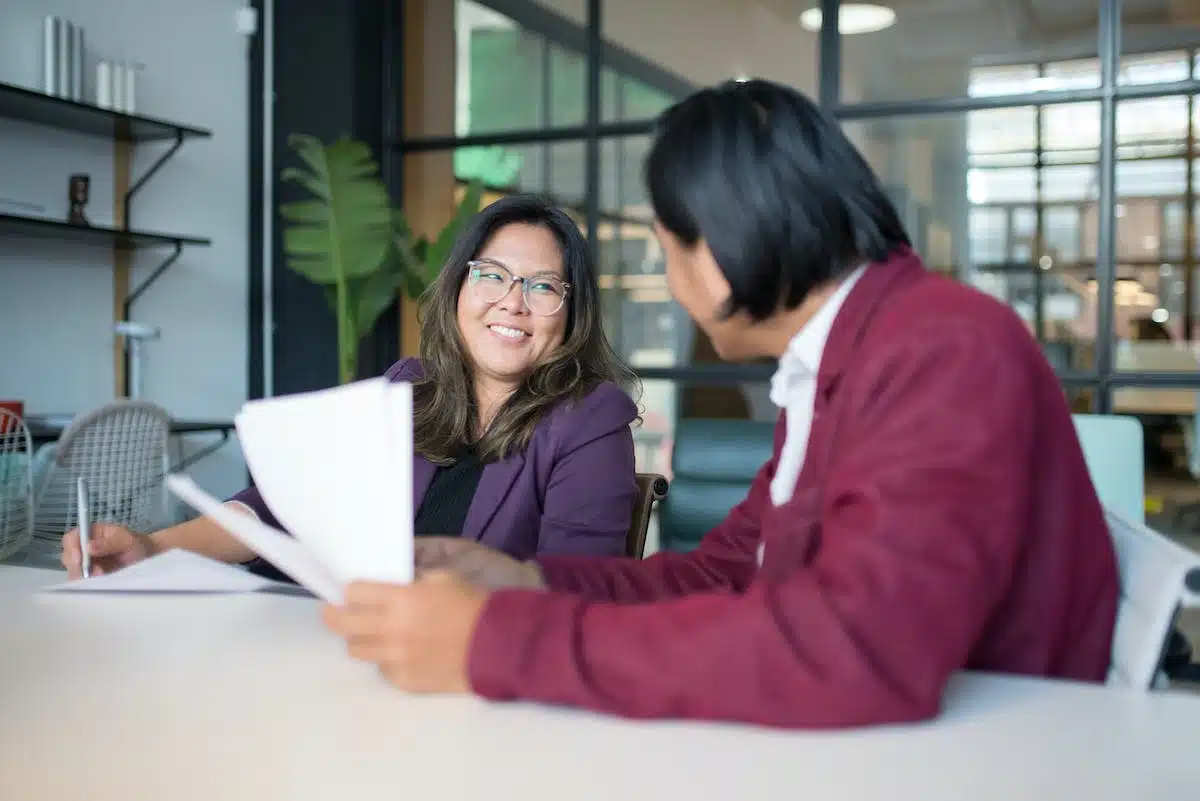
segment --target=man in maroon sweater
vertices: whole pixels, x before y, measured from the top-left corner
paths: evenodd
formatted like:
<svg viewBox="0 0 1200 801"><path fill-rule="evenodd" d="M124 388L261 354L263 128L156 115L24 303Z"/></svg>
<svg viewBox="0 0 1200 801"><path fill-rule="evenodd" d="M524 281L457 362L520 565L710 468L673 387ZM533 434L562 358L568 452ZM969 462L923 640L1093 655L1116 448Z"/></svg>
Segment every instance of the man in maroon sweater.
<svg viewBox="0 0 1200 801"><path fill-rule="evenodd" d="M558 557L520 564L470 541L418 540L420 580L408 587L353 584L342 607L327 609L327 621L358 657L372 661L399 687L415 691L472 691L488 698L537 700L632 716L732 720L787 727L833 727L920 719L935 715L949 675L965 668L1097 681L1106 675L1119 592L1114 553L1060 384L1021 322L1004 304L923 268L877 179L831 119L793 90L753 80L698 92L665 115L646 167L671 290L726 359L779 358L771 397L781 409L773 453L744 500L692 553L661 553L645 560Z"/></svg>

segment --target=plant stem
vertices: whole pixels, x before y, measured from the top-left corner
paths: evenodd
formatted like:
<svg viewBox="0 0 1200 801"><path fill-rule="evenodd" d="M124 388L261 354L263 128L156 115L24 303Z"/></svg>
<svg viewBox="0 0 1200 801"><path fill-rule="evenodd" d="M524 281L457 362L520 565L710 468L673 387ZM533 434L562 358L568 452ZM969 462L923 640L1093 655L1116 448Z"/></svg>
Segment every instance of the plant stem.
<svg viewBox="0 0 1200 801"><path fill-rule="evenodd" d="M339 384L346 384L355 380L357 363L357 342L355 334L356 327L351 316L346 281L342 278L336 282L338 355L339 363Z"/></svg>

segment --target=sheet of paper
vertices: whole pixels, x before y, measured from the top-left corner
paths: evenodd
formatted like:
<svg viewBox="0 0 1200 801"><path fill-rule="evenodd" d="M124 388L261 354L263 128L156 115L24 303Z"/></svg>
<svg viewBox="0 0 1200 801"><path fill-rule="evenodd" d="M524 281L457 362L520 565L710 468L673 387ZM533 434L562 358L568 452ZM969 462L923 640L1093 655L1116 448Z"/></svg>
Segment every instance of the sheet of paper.
<svg viewBox="0 0 1200 801"><path fill-rule="evenodd" d="M300 542L264 524L252 516L232 509L199 488L192 479L175 473L166 478L166 484L170 491L201 513L211 519L256 553L316 595L329 603L341 604L343 583L336 578L327 567Z"/></svg>
<svg viewBox="0 0 1200 801"><path fill-rule="evenodd" d="M265 589L277 583L235 566L226 564L182 549L172 549L115 572L45 587L47 591L68 592L143 593L246 593Z"/></svg>
<svg viewBox="0 0 1200 801"><path fill-rule="evenodd" d="M413 579L412 439L411 385L379 378L320 391L248 402L236 418L238 437L257 488L276 518L342 583L360 579L404 583Z"/></svg>

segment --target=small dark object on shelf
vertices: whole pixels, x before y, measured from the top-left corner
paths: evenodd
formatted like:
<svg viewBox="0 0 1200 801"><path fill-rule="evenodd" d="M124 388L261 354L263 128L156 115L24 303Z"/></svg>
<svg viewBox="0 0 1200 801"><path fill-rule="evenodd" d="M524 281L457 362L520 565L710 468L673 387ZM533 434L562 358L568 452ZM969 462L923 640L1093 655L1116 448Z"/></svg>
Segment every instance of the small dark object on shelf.
<svg viewBox="0 0 1200 801"><path fill-rule="evenodd" d="M86 174L72 174L69 180L69 213L68 222L74 225L90 225L84 212L85 207L89 201L90 193L90 177Z"/></svg>

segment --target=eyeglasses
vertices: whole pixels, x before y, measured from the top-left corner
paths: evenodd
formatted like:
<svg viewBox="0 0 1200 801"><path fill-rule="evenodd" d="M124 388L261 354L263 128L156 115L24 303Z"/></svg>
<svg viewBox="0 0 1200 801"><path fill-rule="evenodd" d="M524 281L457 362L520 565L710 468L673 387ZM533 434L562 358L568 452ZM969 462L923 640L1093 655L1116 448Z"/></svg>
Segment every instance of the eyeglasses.
<svg viewBox="0 0 1200 801"><path fill-rule="evenodd" d="M500 263L485 259L468 261L468 282L475 296L486 303L496 303L508 296L514 284L519 283L526 306L531 312L540 316L551 316L557 313L563 306L572 285L552 275L537 275L530 277L515 276L512 272Z"/></svg>

